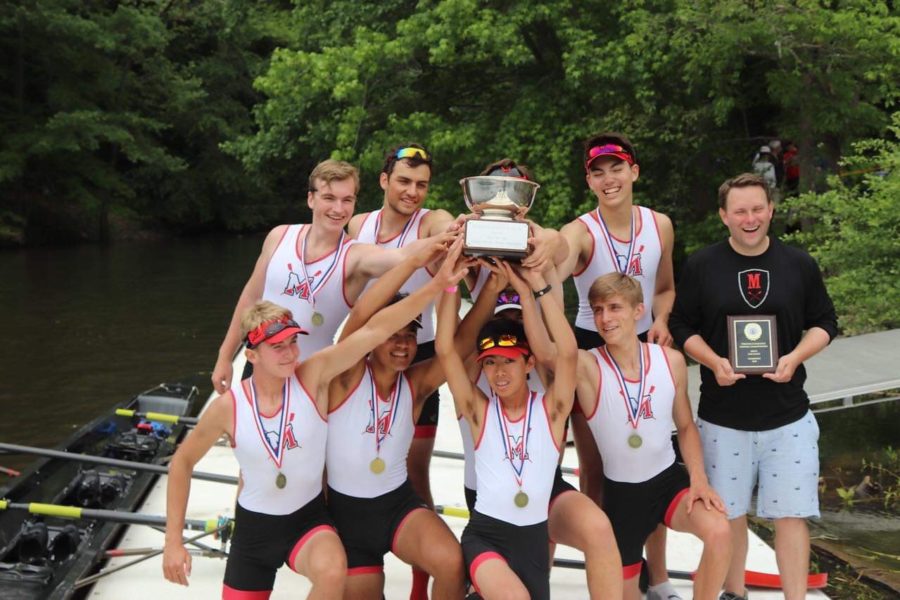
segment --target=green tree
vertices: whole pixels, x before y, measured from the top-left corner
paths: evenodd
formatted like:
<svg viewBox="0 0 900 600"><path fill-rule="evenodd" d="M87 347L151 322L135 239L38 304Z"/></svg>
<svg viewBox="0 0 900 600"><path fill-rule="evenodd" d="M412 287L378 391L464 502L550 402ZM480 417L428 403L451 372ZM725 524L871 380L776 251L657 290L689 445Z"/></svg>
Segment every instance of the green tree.
<svg viewBox="0 0 900 600"><path fill-rule="evenodd" d="M836 306L842 331L850 335L900 326L900 287L896 284L900 273L900 141L900 112L895 112L888 138L865 140L854 145L855 152L841 162L849 170L863 172L863 176L852 176L848 182L834 175L830 182L832 189L822 194L808 193L787 202L785 208L810 223L809 229L793 234L793 239L807 248L818 261L824 273L827 286Z"/></svg>

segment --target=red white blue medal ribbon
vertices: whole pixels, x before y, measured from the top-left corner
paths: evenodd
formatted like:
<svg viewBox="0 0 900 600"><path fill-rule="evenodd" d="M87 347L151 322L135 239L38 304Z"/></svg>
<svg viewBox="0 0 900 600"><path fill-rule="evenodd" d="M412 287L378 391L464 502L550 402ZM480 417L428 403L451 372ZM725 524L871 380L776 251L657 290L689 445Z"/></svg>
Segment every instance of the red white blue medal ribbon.
<svg viewBox="0 0 900 600"><path fill-rule="evenodd" d="M639 382L637 400L631 398L623 372L610 352L604 347L605 352L613 366L617 382L620 388L620 392L625 402L629 421L633 429L637 429L639 422L639 418L643 401L643 393L646 380L643 361L644 353L643 345L639 342L638 344L639 366Z"/></svg>
<svg viewBox="0 0 900 600"><path fill-rule="evenodd" d="M617 271L626 275L630 265L634 254L634 247L636 239L636 228L633 207L631 214L631 236L628 247L624 265L621 264L619 260L620 255L616 252L616 246L612 235L598 207L596 213L597 219L605 245L611 257Z"/></svg>
<svg viewBox="0 0 900 600"><path fill-rule="evenodd" d="M505 455L509 460L514 472L514 475L520 491L523 485L524 475L524 469L526 461L531 418L533 412L532 408L535 392L530 392L523 421L524 426L522 433L522 451L520 455L519 466L517 467L514 460L514 450L510 438L508 422L501 407L500 398L493 394L494 405L497 413L498 421L501 431L501 437Z"/></svg>
<svg viewBox="0 0 900 600"><path fill-rule="evenodd" d="M300 259L301 269L303 273L304 279L308 284L309 288L309 301L315 309L315 295L328 279L335 268L340 256L345 237L345 231L341 230L341 235L336 247L331 264L327 267L318 280L318 283L314 283L309 276L306 266L306 248L309 232L304 235L303 242L301 246Z"/></svg>
<svg viewBox="0 0 900 600"><path fill-rule="evenodd" d="M397 238L396 248L402 248L408 235L411 230L411 226L416 219L421 209L417 209L415 213L410 218ZM378 242L383 209L377 213L375 228L375 242L379 245L385 245Z"/></svg>
<svg viewBox="0 0 900 600"><path fill-rule="evenodd" d="M389 399L389 411L387 419L387 424L383 433L379 433L380 416L378 408L377 391L375 383L375 378L368 364L367 369L369 373L371 388L370 407L374 429L374 433L376 445L376 456L380 456L380 446L389 434L396 419L397 412L396 408L399 400L402 383L402 372L398 374Z"/></svg>
<svg viewBox="0 0 900 600"><path fill-rule="evenodd" d="M259 410L256 388L252 376L250 381L251 397L251 409L254 415L257 429L259 435L267 452L275 463L277 468L280 469L283 459L283 435L287 422L289 413L290 397L289 386L286 381L283 387L283 394L279 427L277 431L269 432L266 431L263 423L262 416ZM268 433L272 433L278 437L273 445L269 437Z"/></svg>

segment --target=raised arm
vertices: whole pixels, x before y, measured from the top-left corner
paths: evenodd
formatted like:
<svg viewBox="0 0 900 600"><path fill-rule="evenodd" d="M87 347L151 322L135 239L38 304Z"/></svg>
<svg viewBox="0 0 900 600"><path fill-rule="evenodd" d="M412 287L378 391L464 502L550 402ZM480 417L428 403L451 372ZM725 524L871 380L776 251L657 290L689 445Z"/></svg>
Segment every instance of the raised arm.
<svg viewBox="0 0 900 600"><path fill-rule="evenodd" d="M477 422L481 417L481 412L477 410L481 396L474 383L469 379L462 359L455 346L454 339L457 328L457 320L459 301L459 293L442 293L437 306L438 314L435 344L436 355L446 376L448 385L452 395L457 414L464 416L472 428L474 433L481 424Z"/></svg>
<svg viewBox="0 0 900 600"><path fill-rule="evenodd" d="M298 367L298 375L311 389L319 389L337 375L352 367L366 356L373 348L387 339L422 311L433 298L445 288L456 285L465 273L465 267L459 264L462 245L462 240L458 239L451 248L441 268L431 281L400 301L381 309L361 328L336 344L319 351Z"/></svg>
<svg viewBox="0 0 900 600"><path fill-rule="evenodd" d="M163 572L166 580L186 586L191 572L191 557L183 545L182 537L193 469L196 464L223 434L230 434L233 428L232 405L232 398L229 394L220 396L213 400L208 410L203 413L197 425L179 447L170 463L167 484L167 500L165 541L163 561Z"/></svg>
<svg viewBox="0 0 900 600"><path fill-rule="evenodd" d="M549 372L552 379L556 356L556 349L543 322L531 285L522 278L509 263L503 263L502 267L504 268L511 284L518 294L522 308L523 324L527 333L529 345L536 360L545 372ZM545 276L551 271L556 272L554 267L545 272Z"/></svg>
<svg viewBox="0 0 900 600"><path fill-rule="evenodd" d="M230 388L233 376L232 363L234 356L242 342L240 322L241 316L245 311L262 298L264 288L266 271L270 259L287 230L288 225L280 225L272 230L267 236L254 268L239 297L225 336L218 353L212 376L212 382L216 392L223 394Z"/></svg>
<svg viewBox="0 0 900 600"><path fill-rule="evenodd" d="M408 257L398 265L380 277L367 289L356 303L351 311L339 337L339 341L343 340L366 324L373 315L393 298L403 285L415 271L429 264L446 252L446 248L443 244L434 243L422 253Z"/></svg>

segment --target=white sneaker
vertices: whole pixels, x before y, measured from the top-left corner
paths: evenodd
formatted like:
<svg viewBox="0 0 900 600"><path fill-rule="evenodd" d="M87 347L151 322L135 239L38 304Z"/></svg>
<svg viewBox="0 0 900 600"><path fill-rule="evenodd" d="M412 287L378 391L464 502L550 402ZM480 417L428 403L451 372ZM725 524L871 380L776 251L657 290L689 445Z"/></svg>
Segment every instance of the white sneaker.
<svg viewBox="0 0 900 600"><path fill-rule="evenodd" d="M669 580L664 583L649 587L646 594L646 600L683 600Z"/></svg>

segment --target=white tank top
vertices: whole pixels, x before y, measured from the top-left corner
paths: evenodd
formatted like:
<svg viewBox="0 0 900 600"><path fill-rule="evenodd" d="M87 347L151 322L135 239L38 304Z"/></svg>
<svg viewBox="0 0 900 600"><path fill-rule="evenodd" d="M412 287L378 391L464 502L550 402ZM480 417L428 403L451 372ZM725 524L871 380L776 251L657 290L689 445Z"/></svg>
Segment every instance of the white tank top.
<svg viewBox="0 0 900 600"><path fill-rule="evenodd" d="M536 524L547 520L551 492L561 450L554 440L545 408L543 395L532 392L529 398L529 407L518 421L512 422L501 416L503 410L497 398L492 396L487 404L482 434L475 446L475 458L478 493L475 509L482 514L519 526ZM515 497L520 490L528 496L527 506L522 507L516 506Z"/></svg>
<svg viewBox="0 0 900 600"><path fill-rule="evenodd" d="M628 241L623 241L607 234L598 214L598 208L577 218L586 226L592 241L592 252L585 268L573 275L579 299L579 305L575 325L583 329L597 332L588 298L590 287L597 278L608 273L620 271L627 261L627 274L637 279L641 283L646 311L636 326L639 334L649 330L652 324L652 306L655 293L656 274L662 254L662 244L660 234L652 210L645 207L636 206L641 222L635 222L636 231L633 244Z"/></svg>
<svg viewBox="0 0 900 600"><path fill-rule="evenodd" d="M618 482L637 483L647 481L667 468L676 460L671 440L674 423L672 414L675 395L674 379L663 348L655 344L641 344L643 357L644 379L641 403L627 401L622 392L622 378L618 369L605 347L590 350L600 369L597 404L593 414L585 416L602 457L605 477ZM630 398L637 398L641 382L624 380ZM634 447L628 439L635 435L640 437L640 447Z"/></svg>
<svg viewBox="0 0 900 600"><path fill-rule="evenodd" d="M465 460L464 477L464 486L469 489L477 490L477 480L475 470L474 445L474 441L472 437L471 428L463 416L458 415L458 422L462 439ZM528 384L530 390L539 394L543 395L545 391L540 378L534 370L529 375ZM492 394L490 386L485 375L482 370L477 380L476 385L489 399Z"/></svg>
<svg viewBox="0 0 900 600"><path fill-rule="evenodd" d="M290 225L280 241L267 266L264 289L262 299L271 301L292 311L294 320L310 334L297 336L303 358L333 344L337 329L350 312L352 305L344 296L344 283L346 275L346 257L351 246L356 242L344 237L341 246L323 257L306 257L305 274L301 259L304 231L308 231L309 225ZM321 315L321 324L315 325L319 320L314 314Z"/></svg>
<svg viewBox="0 0 900 600"><path fill-rule="evenodd" d="M423 219L430 209L418 209L411 217L402 231L392 238L383 242L378 241L378 232L380 228L382 208L366 214L357 236L357 241L374 244L387 248L401 248L416 240L420 239L421 227ZM435 336L434 321L434 302L430 302L422 312L422 327L417 333L417 339L418 343L433 341ZM412 293L428 283L432 280L432 276L427 269L423 267L417 270L399 290L403 293Z"/></svg>
<svg viewBox="0 0 900 600"><path fill-rule="evenodd" d="M378 398L370 368L368 364L358 386L349 393L346 399L329 414L329 431L326 459L329 486L340 493L360 498L372 498L393 491L407 480L407 457L414 431L412 390L408 377L400 373L389 398ZM372 462L377 458L383 461L384 470L376 474L372 469ZM373 399L377 406L378 442L372 406Z"/></svg>
<svg viewBox="0 0 900 600"><path fill-rule="evenodd" d="M322 476L325 460L327 421L318 411L314 401L294 375L287 379L284 394L284 408L273 415L260 415L256 407L252 376L231 389L234 412L233 449L241 470L243 484L238 500L242 507L255 512L274 515L290 514L308 503L322 492ZM284 487L278 487L279 473L283 475Z"/></svg>

